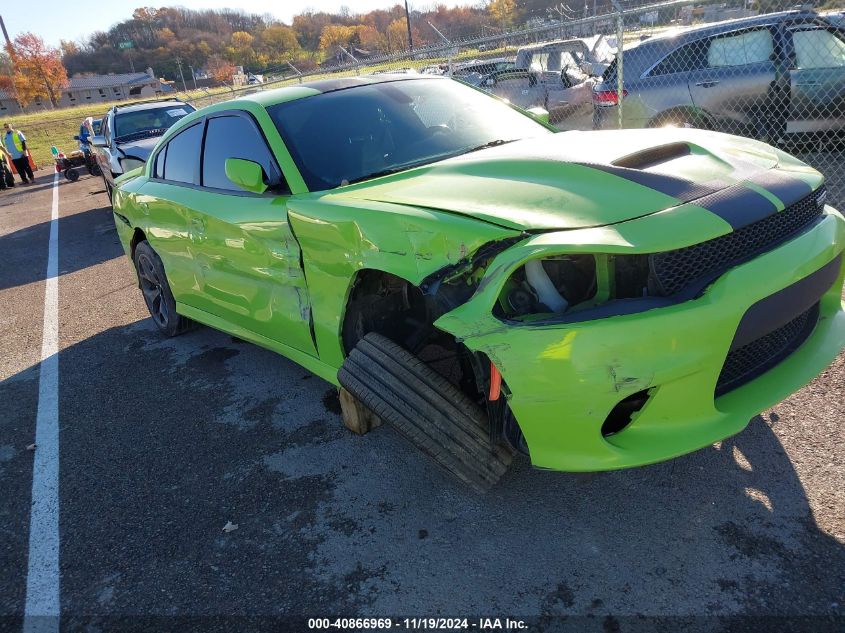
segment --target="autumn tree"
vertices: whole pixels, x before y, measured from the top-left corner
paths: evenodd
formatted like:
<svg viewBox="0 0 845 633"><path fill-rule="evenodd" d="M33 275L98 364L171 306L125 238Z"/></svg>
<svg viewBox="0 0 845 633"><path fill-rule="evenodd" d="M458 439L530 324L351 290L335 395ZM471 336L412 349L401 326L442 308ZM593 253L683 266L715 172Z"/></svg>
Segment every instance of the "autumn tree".
<svg viewBox="0 0 845 633"><path fill-rule="evenodd" d="M324 27L320 35L319 46L320 50L329 51L337 46L347 47L357 31L354 27L335 24L331 24Z"/></svg>
<svg viewBox="0 0 845 633"><path fill-rule="evenodd" d="M409 49L409 45L407 33L407 22L405 18L397 18L388 25L386 32L386 42L388 52L394 52L403 51Z"/></svg>
<svg viewBox="0 0 845 633"><path fill-rule="evenodd" d="M513 25L516 15L516 0L491 0L488 8L492 17L496 20L497 24L503 28L509 27Z"/></svg>
<svg viewBox="0 0 845 633"><path fill-rule="evenodd" d="M386 52L387 48L387 42L385 36L377 30L374 26L362 24L356 27L359 47L370 52Z"/></svg>
<svg viewBox="0 0 845 633"><path fill-rule="evenodd" d="M14 63L12 79L17 99L21 105L25 106L38 97L48 97L53 107L57 107L62 91L68 84L67 72L62 63L61 54L58 49L46 46L43 39L32 33L25 33L16 37L9 53Z"/></svg>
<svg viewBox="0 0 845 633"><path fill-rule="evenodd" d="M284 25L278 24L269 26L259 34L259 52L266 57L269 63L279 64L289 60L299 51L300 47L293 29Z"/></svg>
<svg viewBox="0 0 845 633"><path fill-rule="evenodd" d="M249 33L244 31L234 31L231 37L231 45L228 49L230 59L242 66L246 66L255 61L256 53L253 48L253 44L255 37Z"/></svg>
<svg viewBox="0 0 845 633"><path fill-rule="evenodd" d="M213 55L208 58L207 69L212 78L217 82L222 83L227 83L232 81L232 78L236 70L235 66L230 62L217 55Z"/></svg>

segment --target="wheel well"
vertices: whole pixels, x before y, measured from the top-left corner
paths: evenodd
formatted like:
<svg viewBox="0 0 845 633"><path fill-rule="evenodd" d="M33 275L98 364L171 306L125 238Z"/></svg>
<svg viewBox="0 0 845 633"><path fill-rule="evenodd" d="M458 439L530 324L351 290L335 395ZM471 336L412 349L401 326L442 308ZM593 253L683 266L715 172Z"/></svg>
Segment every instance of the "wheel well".
<svg viewBox="0 0 845 633"><path fill-rule="evenodd" d="M132 237L130 241L130 250L131 258L134 260L135 249L139 243L147 239L144 233L140 228L136 228L133 233Z"/></svg>
<svg viewBox="0 0 845 633"><path fill-rule="evenodd" d="M410 282L398 276L380 270L366 269L358 272L352 286L344 314L342 336L344 351L348 354L365 335L371 332L378 333L409 349L415 347L415 331L426 330L426 324L433 329L428 318L428 306L421 290Z"/></svg>
<svg viewBox="0 0 845 633"><path fill-rule="evenodd" d="M481 355L471 352L451 335L436 328L433 324L441 312L432 297L424 294L420 288L403 278L378 270L367 269L359 271L352 286L343 319L342 342L347 355L367 333L375 332L389 338L420 358L424 362L472 398L482 400L490 377Z"/></svg>

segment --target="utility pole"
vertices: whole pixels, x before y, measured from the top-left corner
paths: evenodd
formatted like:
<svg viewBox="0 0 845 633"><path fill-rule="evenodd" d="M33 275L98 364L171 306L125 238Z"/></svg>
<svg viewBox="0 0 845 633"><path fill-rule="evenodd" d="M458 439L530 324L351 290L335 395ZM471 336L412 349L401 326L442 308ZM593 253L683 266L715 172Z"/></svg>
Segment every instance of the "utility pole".
<svg viewBox="0 0 845 633"><path fill-rule="evenodd" d="M187 93L187 88L186 84L182 70L182 62L181 58L177 57L176 59L175 57L175 63L176 61L178 67L180 76L182 80L183 86L183 91Z"/></svg>
<svg viewBox="0 0 845 633"><path fill-rule="evenodd" d="M196 78L196 74L192 65L189 65L189 69L191 70L191 73L193 81L194 89L198 90Z"/></svg>
<svg viewBox="0 0 845 633"><path fill-rule="evenodd" d="M9 36L4 22L1 15L0 18L0 28L2 28L2 32L5 39L6 43L10 50L10 54L14 56L14 52L12 48L12 44Z"/></svg>
<svg viewBox="0 0 845 633"><path fill-rule="evenodd" d="M409 47L410 52L413 52L413 45L411 24L410 20L410 16L408 6L408 2L409 1L405 0L404 5L405 3L405 8L407 28L408 35Z"/></svg>
<svg viewBox="0 0 845 633"><path fill-rule="evenodd" d="M0 27L4 36L7 48L13 67L16 65L15 50L9 36L4 22L2 16L0 16ZM22 112L23 108L19 99L16 86L14 81L11 81L11 88L14 98ZM11 76L14 77L14 71Z"/></svg>

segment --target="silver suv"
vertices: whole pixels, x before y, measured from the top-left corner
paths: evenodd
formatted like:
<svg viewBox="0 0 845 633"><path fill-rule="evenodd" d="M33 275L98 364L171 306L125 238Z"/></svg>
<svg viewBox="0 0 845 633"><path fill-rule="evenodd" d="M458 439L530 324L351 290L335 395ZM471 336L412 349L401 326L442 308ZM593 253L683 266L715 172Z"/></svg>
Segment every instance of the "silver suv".
<svg viewBox="0 0 845 633"><path fill-rule="evenodd" d="M797 133L826 132L845 128L845 31L826 17L807 11L790 11L708 25L648 39L625 51L623 67L623 127L649 127L671 125L706 128L780 142ZM618 124L617 66L614 61L593 90L594 128L615 128Z"/></svg>
<svg viewBox="0 0 845 633"><path fill-rule="evenodd" d="M99 135L92 137L90 143L94 146L97 160L100 167L108 195L111 200L115 179L122 174L143 165L150 155L157 142L167 129L180 119L195 110L193 106L178 99L172 99L114 105L103 118Z"/></svg>

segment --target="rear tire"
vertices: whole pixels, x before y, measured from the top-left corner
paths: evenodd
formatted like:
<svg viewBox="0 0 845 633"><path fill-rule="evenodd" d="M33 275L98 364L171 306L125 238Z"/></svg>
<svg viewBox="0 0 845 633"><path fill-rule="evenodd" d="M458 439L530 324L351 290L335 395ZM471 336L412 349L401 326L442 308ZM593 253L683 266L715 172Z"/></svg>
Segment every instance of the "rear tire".
<svg viewBox="0 0 845 633"><path fill-rule="evenodd" d="M190 329L192 322L176 312L176 304L168 283L163 264L160 258L146 240L137 244L134 254L134 263L138 276L140 288L146 305L155 324L162 333L170 337L179 335Z"/></svg>
<svg viewBox="0 0 845 633"><path fill-rule="evenodd" d="M486 416L480 408L461 391L415 356L382 335L371 333L358 342L338 372L339 383L377 416L393 426L415 446L448 472L478 492L486 492L501 478L510 463L512 455L505 447L491 444Z"/></svg>

